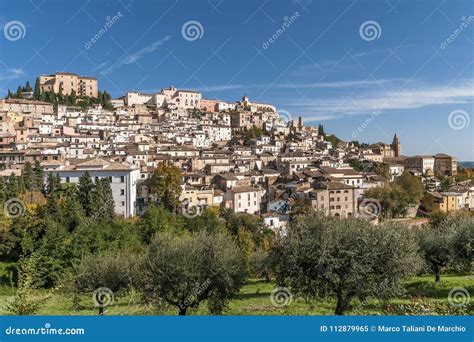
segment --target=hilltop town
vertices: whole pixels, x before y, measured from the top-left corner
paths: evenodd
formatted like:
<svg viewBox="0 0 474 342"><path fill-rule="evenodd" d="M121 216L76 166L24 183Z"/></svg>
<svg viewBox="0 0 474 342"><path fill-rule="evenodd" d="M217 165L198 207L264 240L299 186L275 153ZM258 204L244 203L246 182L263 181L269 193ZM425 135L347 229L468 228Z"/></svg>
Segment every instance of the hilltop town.
<svg viewBox="0 0 474 342"><path fill-rule="evenodd" d="M114 100L105 92L100 92L97 79L59 71L55 75L39 76L34 89L28 84L0 101L0 175L6 179L12 175L20 176L25 165L39 163L45 176L56 173L62 182L76 183L86 171L93 179L106 178L110 180L116 214L126 218L144 214L150 202L160 201L149 188L148 181L160 165L172 165L180 170L182 182L179 198L184 214L197 215L205 208L217 207L227 208L236 213L247 213L261 216L268 227L277 230L285 229L293 212L311 207L331 216L346 218L364 215L370 218L378 216L385 207L381 198L374 198L375 190L385 188L404 175L421 181L424 191L420 201L407 201L404 210L394 211L392 217L405 218L427 215L435 211L448 212L474 208L474 186L471 181L459 177L456 157L444 154L408 156L403 154L403 143L395 133L392 142L361 143L343 141L325 131L322 125L316 127L304 125L303 118L283 115L271 104L255 102L247 96L236 102L203 98L200 92L169 87L149 94L132 90Z"/></svg>

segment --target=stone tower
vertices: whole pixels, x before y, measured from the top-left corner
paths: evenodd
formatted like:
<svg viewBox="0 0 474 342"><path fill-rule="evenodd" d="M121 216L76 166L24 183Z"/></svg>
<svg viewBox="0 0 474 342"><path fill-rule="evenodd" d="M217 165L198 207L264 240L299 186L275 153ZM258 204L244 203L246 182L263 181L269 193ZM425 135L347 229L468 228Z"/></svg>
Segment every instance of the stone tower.
<svg viewBox="0 0 474 342"><path fill-rule="evenodd" d="M391 149L394 151L394 155L395 157L399 157L401 154L401 145L399 140L397 136L397 134L395 134L391 145Z"/></svg>

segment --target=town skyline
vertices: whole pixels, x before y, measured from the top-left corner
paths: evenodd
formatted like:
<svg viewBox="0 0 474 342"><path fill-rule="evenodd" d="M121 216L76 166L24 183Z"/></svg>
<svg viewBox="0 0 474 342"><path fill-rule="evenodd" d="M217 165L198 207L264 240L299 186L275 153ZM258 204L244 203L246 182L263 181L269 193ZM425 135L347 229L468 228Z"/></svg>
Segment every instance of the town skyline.
<svg viewBox="0 0 474 342"><path fill-rule="evenodd" d="M36 8L28 2L20 3L9 11L9 18L0 17L3 28L15 18L25 26L25 37L15 41L2 40L0 75L3 94L28 80L32 83L37 75L72 70L83 75L98 76L102 90L108 90L114 99L132 90L148 93L170 85L183 89L200 90L204 97L237 102L244 94L257 101L270 103L294 117L302 116L308 125L324 124L328 131L346 141L357 140L368 142L387 141L397 132L410 155L432 154L440 151L457 156L460 161L474 161L472 125L452 130L448 121L451 113L461 111L461 118L470 121L473 112L472 61L469 52L473 33L469 2L461 1L448 5L441 1L428 5L420 3L413 8L404 3L371 5L370 16L360 15L367 5L356 1L349 1L327 7L311 1L286 1L277 5L244 3L241 7L231 3L215 4L211 2L197 5L186 2L160 2L160 14L147 12L148 6L134 1L115 3L105 1L97 4L72 2L70 8L57 9L49 2ZM63 29L58 31L41 25L36 17L37 13L56 19ZM361 36L362 24L374 21L377 36ZM196 24L198 36L183 37L184 23ZM370 124L358 134L358 129L368 120ZM403 28L395 25L402 20ZM104 33L99 32L110 23Z"/></svg>

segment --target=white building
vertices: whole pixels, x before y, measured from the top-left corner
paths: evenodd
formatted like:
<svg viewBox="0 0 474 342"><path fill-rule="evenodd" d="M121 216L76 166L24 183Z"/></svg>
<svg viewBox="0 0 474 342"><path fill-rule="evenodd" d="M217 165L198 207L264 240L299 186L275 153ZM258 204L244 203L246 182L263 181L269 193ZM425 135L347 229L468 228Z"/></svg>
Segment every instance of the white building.
<svg viewBox="0 0 474 342"><path fill-rule="evenodd" d="M99 159L93 159L75 165L65 164L60 162L56 163L45 163L42 165L46 178L49 173L58 174L62 182L78 183L81 176L87 171L94 181L101 178L107 178L111 181L111 185L116 213L124 217L130 217L136 214L135 210L137 190L137 182L140 177L140 169L136 166L126 163L120 163Z"/></svg>

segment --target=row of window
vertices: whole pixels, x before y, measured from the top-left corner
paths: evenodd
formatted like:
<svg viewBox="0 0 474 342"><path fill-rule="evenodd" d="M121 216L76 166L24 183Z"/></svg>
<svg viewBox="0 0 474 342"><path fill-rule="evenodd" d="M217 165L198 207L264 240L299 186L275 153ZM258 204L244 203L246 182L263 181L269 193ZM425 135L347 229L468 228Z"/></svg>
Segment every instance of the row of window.
<svg viewBox="0 0 474 342"><path fill-rule="evenodd" d="M125 176L121 176L120 179L120 183L124 183L125 181ZM113 182L113 178L114 177L110 176L108 178L111 183ZM69 183L70 181L70 177L65 177L66 182ZM96 176L95 178L94 176L95 181L98 181L101 177ZM121 195L124 195L124 189L121 189Z"/></svg>
<svg viewBox="0 0 474 342"><path fill-rule="evenodd" d="M334 206L330 206L331 211L332 210L337 209L335 210L339 210L341 209L341 205L336 205ZM345 208L346 209L348 209L348 205L346 203Z"/></svg>

